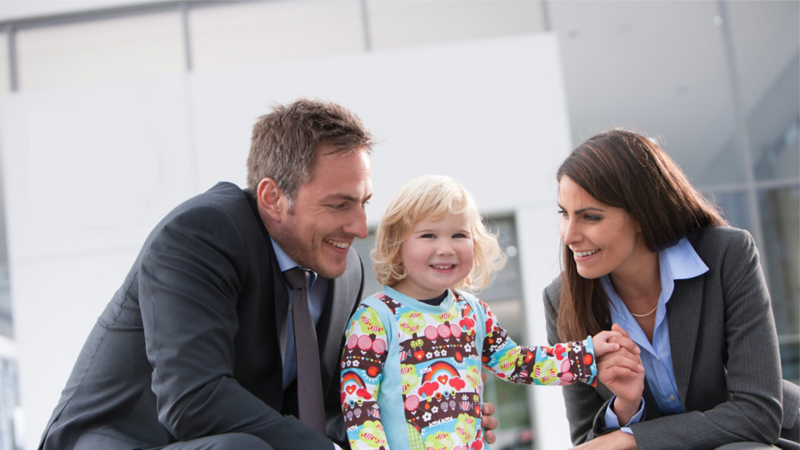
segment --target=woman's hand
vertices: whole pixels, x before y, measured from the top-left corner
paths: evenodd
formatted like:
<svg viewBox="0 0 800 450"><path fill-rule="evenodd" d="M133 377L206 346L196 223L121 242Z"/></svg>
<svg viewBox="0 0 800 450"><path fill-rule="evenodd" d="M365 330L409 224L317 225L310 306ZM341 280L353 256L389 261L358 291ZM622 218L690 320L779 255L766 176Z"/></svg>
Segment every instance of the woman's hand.
<svg viewBox="0 0 800 450"><path fill-rule="evenodd" d="M633 435L622 432L618 430L605 435L599 436L592 440L573 448L573 450L634 450L638 449Z"/></svg>
<svg viewBox="0 0 800 450"><path fill-rule="evenodd" d="M644 368L642 364L640 355L641 351L637 345L631 340L628 333L617 324L614 324L611 329L619 334L609 338L608 343L615 343L619 345L619 350L611 353L607 353L597 358L598 364L598 380L611 390L616 396L614 403L610 406L619 419L620 424L627 424L639 409L644 387Z"/></svg>

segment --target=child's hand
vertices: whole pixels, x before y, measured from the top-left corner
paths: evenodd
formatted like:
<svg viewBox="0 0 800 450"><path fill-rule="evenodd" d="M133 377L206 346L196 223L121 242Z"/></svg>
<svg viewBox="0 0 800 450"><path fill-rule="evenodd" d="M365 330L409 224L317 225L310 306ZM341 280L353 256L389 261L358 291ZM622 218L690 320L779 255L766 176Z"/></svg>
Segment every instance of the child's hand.
<svg viewBox="0 0 800 450"><path fill-rule="evenodd" d="M592 339L594 348L595 358L599 358L605 354L617 351L621 348L625 348L630 352L636 355L640 354L641 350L633 341L628 338L628 333L617 324L614 324L611 331L603 331L595 335Z"/></svg>

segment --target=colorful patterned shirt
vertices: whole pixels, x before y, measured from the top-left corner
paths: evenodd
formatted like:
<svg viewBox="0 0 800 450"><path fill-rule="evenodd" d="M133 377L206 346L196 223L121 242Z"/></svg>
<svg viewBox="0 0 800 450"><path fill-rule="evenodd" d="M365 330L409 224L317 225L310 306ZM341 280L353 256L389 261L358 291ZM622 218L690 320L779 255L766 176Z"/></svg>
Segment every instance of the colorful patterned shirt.
<svg viewBox="0 0 800 450"><path fill-rule="evenodd" d="M368 450L409 448L413 450L476 450L485 448L481 433L482 380L480 374L481 365L501 379L515 383L545 385L562 385L580 382L595 385L597 372L591 337L583 341L537 347L517 346L496 320L487 305L466 293L451 291L439 305L429 305L406 296L386 286L383 291L362 302L351 319L346 334L346 343L341 362L341 393L342 407L351 448Z"/></svg>

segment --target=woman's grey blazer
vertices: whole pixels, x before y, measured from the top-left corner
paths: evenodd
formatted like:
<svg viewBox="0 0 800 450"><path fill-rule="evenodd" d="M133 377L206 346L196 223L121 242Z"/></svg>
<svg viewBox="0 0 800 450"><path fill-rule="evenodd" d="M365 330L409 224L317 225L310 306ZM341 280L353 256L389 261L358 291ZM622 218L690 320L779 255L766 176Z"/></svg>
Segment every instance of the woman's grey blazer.
<svg viewBox="0 0 800 450"><path fill-rule="evenodd" d="M782 386L779 348L768 292L753 239L748 232L736 228L709 227L690 234L687 239L710 270L697 278L675 281L674 291L667 307L670 340L676 384L685 413L662 417L646 382L644 396L646 407L645 420L631 426L639 449L711 449L733 442L747 441L773 444L778 440L782 421ZM604 433L604 412L613 394L602 383L595 388L580 383L563 388L572 440L576 445ZM560 277L544 290L544 301L547 317L548 339L551 345L559 341L556 327L562 283ZM787 411L792 424L797 421L797 403Z"/></svg>

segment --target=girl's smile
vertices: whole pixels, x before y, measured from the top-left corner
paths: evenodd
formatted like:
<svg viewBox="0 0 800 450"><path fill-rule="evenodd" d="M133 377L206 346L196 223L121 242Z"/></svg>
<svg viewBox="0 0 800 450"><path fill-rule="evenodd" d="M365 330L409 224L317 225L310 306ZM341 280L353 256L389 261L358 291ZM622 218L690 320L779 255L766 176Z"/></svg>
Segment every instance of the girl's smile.
<svg viewBox="0 0 800 450"><path fill-rule="evenodd" d="M401 246L398 261L404 266L408 273L394 288L399 292L419 300L431 299L440 295L446 290L456 285L470 274L473 266L473 240L467 215L447 213L435 222L429 217L417 223L408 237Z"/></svg>

